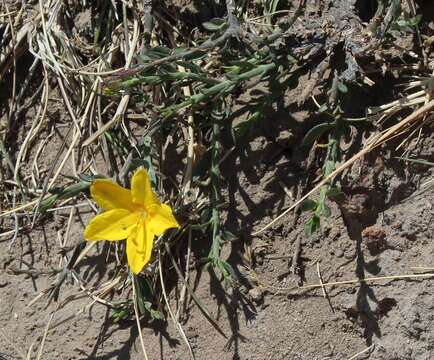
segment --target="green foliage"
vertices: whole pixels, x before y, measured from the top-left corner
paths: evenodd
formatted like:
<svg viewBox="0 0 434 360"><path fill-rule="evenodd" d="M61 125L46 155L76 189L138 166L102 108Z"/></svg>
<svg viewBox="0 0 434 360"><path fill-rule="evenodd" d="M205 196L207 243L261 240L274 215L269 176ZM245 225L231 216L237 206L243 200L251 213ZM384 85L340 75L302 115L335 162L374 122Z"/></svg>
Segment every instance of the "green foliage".
<svg viewBox="0 0 434 360"><path fill-rule="evenodd" d="M317 141L326 131L329 131L335 128L336 124L337 123L333 122L331 123L323 123L316 125L307 132L303 140L303 145L306 146L312 146L316 140Z"/></svg>
<svg viewBox="0 0 434 360"><path fill-rule="evenodd" d="M401 0L383 0L378 3L377 12L376 10L375 18L382 19L382 21L372 23L371 29L375 35L387 43L404 34L417 32L420 37L418 25L423 16L419 15L414 16L405 10L407 9L401 5Z"/></svg>
<svg viewBox="0 0 434 360"><path fill-rule="evenodd" d="M410 14L404 13L392 24L391 29L394 30L404 33L406 33L413 32L416 26L419 24L422 17L421 15L412 16L408 15Z"/></svg>
<svg viewBox="0 0 434 360"><path fill-rule="evenodd" d="M228 27L228 23L224 19L218 18L214 18L207 22L202 23L203 28L210 32L220 32L224 31Z"/></svg>
<svg viewBox="0 0 434 360"><path fill-rule="evenodd" d="M164 319L164 315L158 310L154 309L153 304L149 301L144 299L151 299L153 292L152 285L147 278L139 278L132 275L132 279L135 283L135 287L137 292L137 306L140 314L148 313L150 315L151 319L158 320ZM130 308L132 310L132 303Z"/></svg>
<svg viewBox="0 0 434 360"><path fill-rule="evenodd" d="M220 160L222 155L221 132L222 123L225 119L225 111L224 104L222 104L210 114L213 122L211 130L211 162L209 170L210 206L210 231L212 238L212 242L207 261L207 266L211 265L219 270L225 282L232 284L236 278L235 273L230 264L220 258L222 247L228 242L237 239L234 235L223 228L221 208L224 201L221 184L222 182L220 168Z"/></svg>
<svg viewBox="0 0 434 360"><path fill-rule="evenodd" d="M310 236L316 231L320 228L321 221L321 217L330 217L331 211L329 207L326 203L327 199L333 198L335 196L340 193L339 187L327 185L322 188L320 192L319 198L315 201L311 199L307 199L302 203L301 210L308 212L312 212L310 219L306 222L305 227L305 231L306 235Z"/></svg>
<svg viewBox="0 0 434 360"><path fill-rule="evenodd" d="M78 182L68 186L61 188L59 187L50 189L49 191L52 195L47 197L40 202L39 209L40 212L45 212L54 206L57 200L64 200L72 198L78 195L83 192L87 191L92 183L94 181L95 177L86 176L82 176L82 180Z"/></svg>
<svg viewBox="0 0 434 360"><path fill-rule="evenodd" d="M341 152L340 145L341 141L349 131L351 123L343 118L343 111L340 105L341 97L348 93L348 87L340 80L336 72L329 94L329 102L320 107L319 112L331 118L331 122L320 123L309 130L303 140L303 146L311 146L328 132L328 141L325 146L326 150L326 154L322 169L324 178L330 176L336 168L336 163L340 160ZM313 213L305 225L305 231L307 235L311 235L320 228L321 218L330 216L331 211L326 203L327 199L332 198L339 194L340 190L333 182L330 182L321 189L318 200L315 201L311 199L306 200L302 205L301 210Z"/></svg>
<svg viewBox="0 0 434 360"><path fill-rule="evenodd" d="M148 87L163 87L166 92L163 101L158 107L144 99L144 105L160 115L161 123L175 119L186 112L199 115L195 118L195 127L208 138L207 150L193 169L193 182L208 194L209 205L201 210L199 224L191 225L195 229L199 229L211 238L211 248L205 262L207 266L211 266L219 271L225 282L235 284L235 274L231 266L221 258L221 249L229 242L235 240L235 236L223 227L222 209L225 202L222 193L222 176L220 166L224 153L221 141L222 131L226 131L234 136L234 142L246 135L250 128L263 118L265 106L272 95L263 95L256 103L252 101L246 108L247 115L246 120L232 128L228 116L232 111L229 99L237 97L240 90L250 83L268 83L280 77L288 75L297 60L286 49L274 44L276 33L268 40L262 41L255 52L247 51L231 34L236 30L228 19L213 19L202 24L203 28L212 34L208 40L192 49L182 47L171 49L162 46L146 50L143 54L137 57L139 64L138 70L126 71L118 75L105 84L105 93L111 96L120 95L126 91L139 94L145 92ZM218 54L211 62L206 49L218 45L222 47ZM273 0L266 3L266 14L271 14L276 11L279 1ZM187 85L192 93L187 96L183 90ZM148 157L147 166L151 164Z"/></svg>
<svg viewBox="0 0 434 360"><path fill-rule="evenodd" d="M208 268L212 268L227 285L234 286L238 284L234 268L221 256L223 247L236 240L236 236L225 228L223 185L225 176L221 172L221 165L226 155L222 139L224 135L231 135L236 147L248 131L266 117L268 110L277 96L281 96L286 86L279 79L297 75L291 73L293 66L299 62L278 39L284 30L288 29L301 13L300 9L278 28L268 26L269 32L252 47L245 43L233 13L224 19L215 18L202 24L207 39L191 48L166 46L148 47L135 58L137 64L130 69L119 72L103 84L103 95L114 98L129 93L140 106L143 113L151 113L154 120L139 143L133 147L124 139L122 133L106 132L105 136L110 150L121 158L129 158L121 173L117 170L119 181L128 182L127 174L139 166L146 166L153 182L157 186L156 172L161 169L154 166L161 150L156 145L169 134L173 135L185 122L186 114L193 114L195 139L200 138L206 149L194 164L192 171L192 188L207 199L194 216L197 222L186 223L186 229L197 231L199 235L209 237L211 246L209 251L201 261ZM159 318L159 314L151 304L161 290L156 286L152 275L147 274L138 279L134 276L140 314L149 313L152 318ZM243 122L233 126L231 116L234 112L233 105L240 94L246 93L246 89L261 83L266 91L251 100L243 109ZM265 15L267 24L272 25L272 18L279 5L279 0L266 1ZM115 312L115 318L122 319L131 309L131 304ZM162 238L157 246L169 254L167 238ZM153 97L147 95L153 90L161 95L156 104ZM321 215L328 210L318 202L316 211ZM194 300L203 311L200 301L192 294ZM181 195L175 202L182 203ZM159 44L168 44L163 39Z"/></svg>
<svg viewBox="0 0 434 360"><path fill-rule="evenodd" d="M409 162L414 163L421 165L429 166L430 167L434 167L434 163L432 162L427 161L418 159L414 159L402 157L397 157L398 159Z"/></svg>

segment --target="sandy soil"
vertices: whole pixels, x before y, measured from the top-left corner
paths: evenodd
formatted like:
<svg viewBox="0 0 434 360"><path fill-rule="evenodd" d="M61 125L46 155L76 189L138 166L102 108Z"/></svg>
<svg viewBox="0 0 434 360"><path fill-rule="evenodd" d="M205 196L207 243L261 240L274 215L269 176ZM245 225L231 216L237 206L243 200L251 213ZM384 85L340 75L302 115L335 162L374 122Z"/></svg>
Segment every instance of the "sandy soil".
<svg viewBox="0 0 434 360"><path fill-rule="evenodd" d="M323 221L321 230L310 238L305 235L306 214L297 212L290 214L272 228L256 236L250 235L267 224L310 188L320 165L318 155L298 146L304 135L316 120L315 107L307 98L306 88L315 87L324 74L309 68L296 84L285 93L278 110L271 106L268 119L260 123L244 137L242 144L224 161L222 171L226 178L225 188L228 204L226 226L238 238L224 249L224 256L235 269L239 278L239 287L224 289L214 273L194 268L191 275L196 293L224 332L224 337L214 329L191 299L181 320L187 338L197 359L247 359L251 360L280 359L348 359L362 351L357 359L429 360L434 358L434 283L431 278L419 277L377 280L358 284L358 278L413 275L418 267L432 267L434 255L434 196L433 169L422 165L407 164L397 159L395 149L399 141L378 149L353 165L340 181L344 193L331 205L332 215ZM23 359L31 347L32 359L37 357L40 343L49 324L41 359L143 359L136 323L132 318L118 322L114 321L112 310L95 303L71 281L64 285L58 302L48 302L46 295L29 307L31 301L54 280L46 274L25 273L23 269L49 270L60 266L58 235L62 237L70 211L58 211L47 217L44 223L29 233L21 233L12 247L10 238L0 239L0 359ZM143 334L150 359L189 359L188 349L168 316L166 321L142 321ZM112 278L115 267L109 247L101 243L80 263L76 272L91 286ZM315 21L335 18L343 26L362 27L361 18L373 15L357 1L338 1L324 14L313 12L312 31L300 36L300 40L315 36ZM347 107L359 115L364 107L387 101L389 95L377 98L395 84L387 79L366 93L355 93L359 97ZM414 139L409 146L417 150L417 158L434 161L434 134L432 126L426 126L418 142ZM72 217L68 246L81 243L83 228L90 216L89 207L81 207ZM40 157L46 166L66 134L56 133L48 141ZM348 280L353 283L293 292L292 287ZM47 113L47 122L68 116L64 108L54 104ZM30 125L34 110L29 110L17 131L19 143ZM195 12L200 5L189 3L185 10L193 23L207 14ZM176 310L181 283L175 283L170 294L172 308ZM193 244L194 257L207 253L208 242ZM364 138L357 138L346 156L353 154L363 144ZM346 6L351 6L352 17L344 17ZM224 145L228 150L232 145L229 135ZM299 251L297 263L293 264L294 253ZM240 103L253 97L254 89ZM354 37L346 41L356 43L361 39ZM367 126L366 135L375 130ZM71 172L67 165L64 174Z"/></svg>

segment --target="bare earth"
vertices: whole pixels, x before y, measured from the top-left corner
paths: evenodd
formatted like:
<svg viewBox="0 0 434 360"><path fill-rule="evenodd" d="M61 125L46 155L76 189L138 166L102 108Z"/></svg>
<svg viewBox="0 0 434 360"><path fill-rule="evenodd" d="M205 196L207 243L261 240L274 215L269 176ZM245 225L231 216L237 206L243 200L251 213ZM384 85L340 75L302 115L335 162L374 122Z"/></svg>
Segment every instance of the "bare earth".
<svg viewBox="0 0 434 360"><path fill-rule="evenodd" d="M308 190L305 186L314 178L317 164L309 168L308 152L298 145L313 123L312 117L316 107L305 99L311 95L304 90L311 85L314 89L318 75L315 71L306 71L298 84L283 96L283 108L270 110L270 116L245 136L242 143L223 163L222 172L226 176L227 228L238 237L224 249L224 257L236 270L240 283L238 289L224 289L213 273L192 268L191 280L197 295L226 335L218 334L190 298L181 322L196 358L202 360L239 359L245 360L288 359L348 359L362 351L356 359L405 360L434 360L434 283L432 277L404 277L409 274L424 274L422 267L433 267L434 251L434 169L427 166L404 163L394 157L401 155L393 152L400 140L378 149L353 165L340 182L344 194L331 203L332 216L322 220L322 229L311 237L305 236L304 225L308 217L305 213L292 212L270 229L256 236L251 235L267 224ZM84 292L78 298L79 288L71 283L63 284L59 302L48 302L46 295L28 307L31 301L54 280L46 274L30 274L19 271L30 267L41 271L60 267L58 235L63 235L70 211L56 211L42 225L26 234L20 234L12 247L10 238L0 238L0 359L23 359L32 345L32 359L36 357L47 325L50 321L41 359L143 359L135 319L114 322L111 309L92 301ZM189 359L189 352L168 314L167 321L142 322L143 332L149 359ZM109 247L101 243L78 265L77 271L89 286L109 280L115 268ZM417 143L415 138L409 146L417 149L417 158L434 161L434 133L432 124L426 127ZM393 82L380 82L368 93L361 93L352 106L356 114L365 106L389 101L377 97L393 86ZM69 246L81 243L84 227L91 215L89 207L81 207L74 214L69 232ZM57 132L47 143L40 156L42 168L49 166L65 135ZM336 17L352 26L360 26L361 20L354 11L353 18L341 17L346 2L337 1L323 17ZM69 118L64 106L53 100L47 114L47 121ZM18 130L18 142L23 140L36 110L30 108ZM171 307L175 312L182 283L175 283L170 293ZM293 287L354 280L349 283L295 291ZM186 11L191 22L207 13L193 12L196 5L189 1ZM194 243L193 250L195 258L207 253L208 243ZM359 278L392 277L360 283ZM314 13L311 33L315 33L315 21L323 19ZM294 253L300 251L297 264L292 264ZM249 94L239 102L248 101L255 95ZM67 165L62 173L72 175ZM354 154L358 149L350 149L346 156ZM226 148L232 147L228 136ZM364 139L355 139L360 146Z"/></svg>

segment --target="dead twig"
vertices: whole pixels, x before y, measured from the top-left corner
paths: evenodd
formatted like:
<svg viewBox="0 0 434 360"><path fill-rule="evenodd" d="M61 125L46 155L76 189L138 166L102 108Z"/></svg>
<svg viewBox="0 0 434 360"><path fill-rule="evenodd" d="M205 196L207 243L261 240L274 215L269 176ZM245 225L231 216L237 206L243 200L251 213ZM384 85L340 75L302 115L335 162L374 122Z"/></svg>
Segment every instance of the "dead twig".
<svg viewBox="0 0 434 360"><path fill-rule="evenodd" d="M301 287L295 287L289 288L277 287L269 286L269 288L279 291L292 291L296 294L302 291L310 290L320 288L336 286L344 285L348 285L360 283L374 283L380 281L386 281L390 280L394 281L396 280L419 279L427 279L434 278L434 273L426 273L422 274L412 274L396 275L377 277L365 278L361 279L357 279L342 281L323 283L308 285Z"/></svg>

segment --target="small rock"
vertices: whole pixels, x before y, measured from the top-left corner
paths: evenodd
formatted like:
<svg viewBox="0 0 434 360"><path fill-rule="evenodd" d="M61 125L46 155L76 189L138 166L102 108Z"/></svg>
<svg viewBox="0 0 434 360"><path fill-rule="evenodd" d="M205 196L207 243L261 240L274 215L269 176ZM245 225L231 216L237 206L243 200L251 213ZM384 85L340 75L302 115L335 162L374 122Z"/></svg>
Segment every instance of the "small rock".
<svg viewBox="0 0 434 360"><path fill-rule="evenodd" d="M281 130L279 134L277 138L276 137L276 142L281 146L285 148L289 148L291 145L294 139L294 134L290 131L292 130Z"/></svg>
<svg viewBox="0 0 434 360"><path fill-rule="evenodd" d="M248 294L251 298L251 299L257 303L259 303L263 301L263 294L262 290L258 287L253 287L255 288L250 289L248 293Z"/></svg>
<svg viewBox="0 0 434 360"><path fill-rule="evenodd" d="M386 234L383 228L377 225L373 225L365 228L362 232L362 236L367 248L372 255L376 255L387 249Z"/></svg>
<svg viewBox="0 0 434 360"><path fill-rule="evenodd" d="M337 249L335 252L335 256L339 258L343 257L344 256L344 252L340 249Z"/></svg>
<svg viewBox="0 0 434 360"><path fill-rule="evenodd" d="M197 329L193 327L189 327L185 332L187 338L191 339L196 338L199 336L198 330Z"/></svg>

